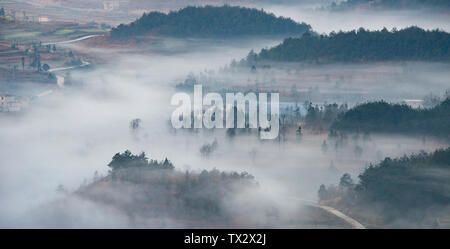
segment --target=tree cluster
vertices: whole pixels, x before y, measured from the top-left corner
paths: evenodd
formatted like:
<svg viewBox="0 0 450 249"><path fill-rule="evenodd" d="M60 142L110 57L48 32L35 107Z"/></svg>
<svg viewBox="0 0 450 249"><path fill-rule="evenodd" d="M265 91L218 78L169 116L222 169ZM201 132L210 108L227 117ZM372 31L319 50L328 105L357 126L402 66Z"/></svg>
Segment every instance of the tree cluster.
<svg viewBox="0 0 450 249"><path fill-rule="evenodd" d="M173 164L166 158L166 159L160 162L159 161L151 159L149 161L144 152L138 155L134 155L128 150L124 151L126 152L121 153L117 153L113 156L112 161L107 165L114 170L130 168L152 169L173 170L174 168Z"/></svg>

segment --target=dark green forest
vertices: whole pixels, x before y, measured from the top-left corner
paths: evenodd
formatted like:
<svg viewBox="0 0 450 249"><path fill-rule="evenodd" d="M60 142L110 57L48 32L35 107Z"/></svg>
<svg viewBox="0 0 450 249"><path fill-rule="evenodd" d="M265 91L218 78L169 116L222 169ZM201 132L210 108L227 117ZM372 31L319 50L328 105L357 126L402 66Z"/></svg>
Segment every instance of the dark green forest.
<svg viewBox="0 0 450 249"><path fill-rule="evenodd" d="M450 148L438 150L430 154L423 152L409 156L404 156L396 159L386 158L377 165L370 165L359 177L360 183L354 187L361 197L366 201L383 202L391 205L403 210L413 207L417 208L426 207L433 205L450 205L450 182L448 177L450 168Z"/></svg>
<svg viewBox="0 0 450 249"><path fill-rule="evenodd" d="M129 38L135 36L146 35L150 34L177 37L224 37L247 36L280 36L299 35L311 29L311 27L304 23L298 23L289 18L277 17L273 14L260 10L241 7L234 7L225 5L220 7L207 6L203 7L187 7L167 14L159 12L144 13L142 17L127 25L121 24L117 27L112 29L110 37L113 39Z"/></svg>
<svg viewBox="0 0 450 249"><path fill-rule="evenodd" d="M333 3L329 8L332 10L345 10L357 8L361 8L382 9L408 9L431 8L442 8L446 9L450 8L450 1L446 0L404 0L402 1L396 0L348 0L339 3L339 4Z"/></svg>
<svg viewBox="0 0 450 249"><path fill-rule="evenodd" d="M344 113L340 114L331 126L331 130L372 132L394 133L413 134L426 134L443 136L443 138L450 136L450 99L448 98L436 106L428 109L414 109L404 104L391 104L381 101L368 103L357 106Z"/></svg>
<svg viewBox="0 0 450 249"><path fill-rule="evenodd" d="M423 152L399 158L392 159L388 157L377 164L370 164L359 176L359 183L355 184L348 173L342 176L338 187L330 186L328 188L322 185L319 190L319 198L323 201L329 200L335 198L340 198L342 202L341 205L354 208L371 209L375 209L383 218L386 223L393 222L397 219L403 219L413 222L423 222L431 217L438 217L446 214L446 209L450 203L450 183L449 179L450 167L450 147L445 149L440 149L430 153ZM437 225L431 223L430 226Z"/></svg>
<svg viewBox="0 0 450 249"><path fill-rule="evenodd" d="M287 38L279 45L269 49L263 49L259 54L251 53L247 56L246 63L254 65L261 61L296 62L311 62L316 63L339 62L366 62L410 60L415 61L450 61L450 34L439 30L426 30L416 27L410 27L400 30L395 30L389 31L385 29L378 31L367 31L362 28L347 32L333 32L328 35L316 35L310 32L305 33L299 38Z"/></svg>

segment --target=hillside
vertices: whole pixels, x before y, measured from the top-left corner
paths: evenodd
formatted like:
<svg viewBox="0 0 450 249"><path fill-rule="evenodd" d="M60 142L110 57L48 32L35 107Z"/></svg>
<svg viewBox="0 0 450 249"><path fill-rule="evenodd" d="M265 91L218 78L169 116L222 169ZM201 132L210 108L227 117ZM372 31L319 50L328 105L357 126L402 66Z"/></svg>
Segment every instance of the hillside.
<svg viewBox="0 0 450 249"><path fill-rule="evenodd" d="M448 208L450 204L449 180L450 166L450 147L430 153L421 152L417 154L392 159L388 157L377 164L370 164L359 176L359 182L355 184L349 174L343 174L338 187L321 185L319 192L319 197L322 203L334 204L338 208L343 209L374 227L381 226L386 227L403 228L407 227L448 228L450 225L449 221Z"/></svg>
<svg viewBox="0 0 450 249"><path fill-rule="evenodd" d="M143 153L134 155L128 150L122 153L116 153L108 165L111 169L106 176L101 176L96 172L91 182L85 182L75 193L69 193L62 185L57 188L58 193L65 194L63 198L39 207L35 212L45 212L38 219L49 227L58 227L65 224L73 218L69 206L79 203L91 205L102 211L114 210L115 220L119 216L128 221L119 223L123 226L135 228L266 228L279 227L283 225L291 228L308 227L349 228L349 225L334 215L312 206L305 206L292 203L296 208L295 212L288 216L281 215L284 207L275 200L268 198L266 192L260 192L259 184L252 175L245 172L240 173L220 171L216 169L196 171L182 171L178 169L167 159L160 161L150 159ZM58 222L53 222L51 217L58 215Z"/></svg>
<svg viewBox="0 0 450 249"><path fill-rule="evenodd" d="M112 29L110 39L121 39L145 35L161 35L175 37L226 37L249 36L278 36L299 35L311 29L310 26L304 23L297 23L289 18L279 17L261 10L239 7L233 7L225 5L220 7L207 6L203 7L187 7L167 14L159 12L154 12L146 13L139 19L127 25L122 24L117 27Z"/></svg>
<svg viewBox="0 0 450 249"><path fill-rule="evenodd" d="M183 172L175 169L174 165L168 160L159 161L148 159L144 153L134 155L128 150L122 153L117 153L108 165L111 169L106 177L94 177L94 181L90 184L80 188L75 195L88 200L117 208L128 215L142 218L142 225L148 221L153 221L169 219L185 224L201 227L217 226L224 227L230 226L233 222L233 214L226 206L238 193L256 188L257 184L253 177L247 173L227 172L222 172L215 169L210 171L204 170L200 172L192 171Z"/></svg>
<svg viewBox="0 0 450 249"><path fill-rule="evenodd" d="M343 32L335 33L333 32L328 35L315 35L309 32L298 38L288 38L284 40L282 44L269 49L264 49L258 54L249 54L246 61L256 65L260 61L299 62L362 62L395 61L409 60L418 61L450 61L450 34L442 31L436 30L431 31L422 29L417 27L411 27L406 29L389 31L386 29L379 31L367 31L361 28L357 31Z"/></svg>
<svg viewBox="0 0 450 249"><path fill-rule="evenodd" d="M340 115L334 122L331 127L332 130L355 131L392 133L415 134L424 134L439 135L445 137L450 137L450 99L447 99L434 108L428 109L414 109L406 105L394 104L390 104L382 101L363 104L355 107Z"/></svg>

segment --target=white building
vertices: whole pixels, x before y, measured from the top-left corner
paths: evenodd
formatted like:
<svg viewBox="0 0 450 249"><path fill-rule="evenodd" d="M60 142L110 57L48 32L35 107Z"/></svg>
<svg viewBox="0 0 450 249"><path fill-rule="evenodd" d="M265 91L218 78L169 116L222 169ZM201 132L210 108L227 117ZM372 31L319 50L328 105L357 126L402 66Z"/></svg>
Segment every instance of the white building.
<svg viewBox="0 0 450 249"><path fill-rule="evenodd" d="M8 95L3 95L5 96L0 96L0 112L17 112L28 105L30 103L30 99L27 97Z"/></svg>
<svg viewBox="0 0 450 249"><path fill-rule="evenodd" d="M423 107L423 103L424 101L420 99L404 99L402 103L407 105L411 107L412 108L421 108Z"/></svg>
<svg viewBox="0 0 450 249"><path fill-rule="evenodd" d="M42 16L38 17L38 22L41 23L45 23L49 22L49 18L46 16Z"/></svg>

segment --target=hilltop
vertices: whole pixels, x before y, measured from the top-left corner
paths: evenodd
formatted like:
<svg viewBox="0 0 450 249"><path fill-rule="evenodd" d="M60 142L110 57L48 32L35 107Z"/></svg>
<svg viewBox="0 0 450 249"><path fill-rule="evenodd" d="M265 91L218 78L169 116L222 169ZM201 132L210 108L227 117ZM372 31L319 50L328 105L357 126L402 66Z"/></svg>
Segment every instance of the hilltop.
<svg viewBox="0 0 450 249"><path fill-rule="evenodd" d="M172 11L167 14L159 12L152 12L143 14L142 17L129 24L121 24L117 27L112 29L110 35L110 39L127 39L139 36L156 35L175 37L204 37L213 38L218 37L222 38L226 37L251 36L282 36L299 35L311 29L310 26L304 23L298 23L289 18L277 17L273 14L260 10L242 7L224 5L220 7L211 6L199 7L187 7L176 11Z"/></svg>
<svg viewBox="0 0 450 249"><path fill-rule="evenodd" d="M389 31L385 29L378 31L368 31L361 28L357 31L355 30L347 32L333 32L328 35L317 35L310 32L305 33L299 38L287 38L279 45L268 49L264 49L258 54L250 53L246 61L254 65L261 61L294 62L312 62L319 63L342 62L368 62L391 61L450 61L450 34L439 30L426 30L416 27L410 27L400 30L395 30Z"/></svg>
<svg viewBox="0 0 450 249"><path fill-rule="evenodd" d="M406 105L394 104L390 104L383 101L367 103L357 106L342 114L335 120L331 127L332 130L351 131L376 132L391 133L416 134L420 134L439 135L445 137L450 137L450 99L448 98L436 106L428 109L414 109Z"/></svg>

